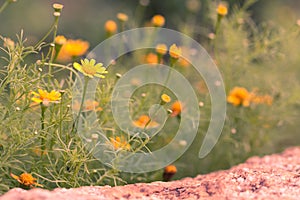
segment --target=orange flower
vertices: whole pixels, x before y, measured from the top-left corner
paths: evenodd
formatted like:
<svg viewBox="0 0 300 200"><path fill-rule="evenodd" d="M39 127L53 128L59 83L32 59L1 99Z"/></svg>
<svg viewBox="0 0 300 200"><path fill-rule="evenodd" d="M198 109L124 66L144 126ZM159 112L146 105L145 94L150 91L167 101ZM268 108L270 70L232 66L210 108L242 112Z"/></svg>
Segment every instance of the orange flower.
<svg viewBox="0 0 300 200"><path fill-rule="evenodd" d="M218 5L217 10L218 15L224 17L222 16L226 16L228 12L227 6L221 3L221 4Z"/></svg>
<svg viewBox="0 0 300 200"><path fill-rule="evenodd" d="M233 104L235 106L243 105L244 107L248 107L250 104L251 98L251 94L245 88L241 87L234 87L230 92L229 96L227 98L227 102Z"/></svg>
<svg viewBox="0 0 300 200"><path fill-rule="evenodd" d="M152 17L151 21L152 25L156 27L160 27L164 26L165 22L165 18L161 15L156 15Z"/></svg>
<svg viewBox="0 0 300 200"><path fill-rule="evenodd" d="M54 39L55 44L62 45L66 43L67 41L67 40L64 36L60 35L58 35L57 37L56 35L55 41Z"/></svg>
<svg viewBox="0 0 300 200"><path fill-rule="evenodd" d="M85 54L86 54L87 51L89 47L89 43L86 41L81 40L79 39L75 40L69 39L63 44L57 56L57 60L61 62L68 62L72 61L72 58L81 56Z"/></svg>
<svg viewBox="0 0 300 200"><path fill-rule="evenodd" d="M176 166L172 165L169 165L164 168L163 179L164 181L168 181L177 173L177 169Z"/></svg>
<svg viewBox="0 0 300 200"><path fill-rule="evenodd" d="M147 54L145 58L145 62L151 64L156 64L160 61L158 61L158 56L157 55L153 53L148 53L150 54Z"/></svg>
<svg viewBox="0 0 300 200"><path fill-rule="evenodd" d="M182 105L180 101L176 101L172 104L171 111L172 109L171 117L176 117L174 116L180 115L180 114L182 110Z"/></svg>
<svg viewBox="0 0 300 200"><path fill-rule="evenodd" d="M36 181L37 179L32 176L33 175L27 173L23 173L19 176L15 175L11 173L11 177L15 179L20 183L25 186L29 187L33 187L33 185L41 187L43 187L42 185L37 183Z"/></svg>
<svg viewBox="0 0 300 200"><path fill-rule="evenodd" d="M117 23L116 25L115 21L111 20L110 20L106 21L106 22L104 26L105 29L107 33L112 34L116 32L117 30Z"/></svg>
<svg viewBox="0 0 300 200"><path fill-rule="evenodd" d="M154 128L158 126L159 124L157 122L153 121L151 121L150 117L146 115L142 115L138 118L139 119L133 122L134 126L136 126L136 127L144 129L145 128Z"/></svg>
<svg viewBox="0 0 300 200"><path fill-rule="evenodd" d="M88 99L88 100L85 101L82 109L82 112L93 111L102 111L103 109L99 106L99 102ZM73 108L75 111L79 111L80 107L80 103L77 101L76 100L73 106Z"/></svg>
<svg viewBox="0 0 300 200"><path fill-rule="evenodd" d="M117 137L114 138L110 137L109 140L110 138L110 142L113 147L115 150L122 149L127 150L129 151L131 147L129 143L128 144L124 137L115 136Z"/></svg>
<svg viewBox="0 0 300 200"><path fill-rule="evenodd" d="M177 59L179 59L182 53L181 48L180 48L176 46L178 45L175 44L171 45L171 46L169 50L169 54L172 58Z"/></svg>

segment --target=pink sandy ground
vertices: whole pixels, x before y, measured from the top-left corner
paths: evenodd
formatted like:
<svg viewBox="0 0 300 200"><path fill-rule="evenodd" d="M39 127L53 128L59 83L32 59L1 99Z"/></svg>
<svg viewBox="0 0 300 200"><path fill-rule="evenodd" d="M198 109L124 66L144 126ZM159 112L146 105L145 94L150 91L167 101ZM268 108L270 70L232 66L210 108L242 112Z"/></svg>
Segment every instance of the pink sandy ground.
<svg viewBox="0 0 300 200"><path fill-rule="evenodd" d="M286 150L282 153L261 157L252 157L242 164L235 166L228 170L219 171L204 175L200 175L194 178L185 178L181 180L169 182L154 182L149 184L141 183L123 186L113 187L107 186L85 187L70 189L59 188L51 191L40 189L34 189L27 191L17 188L11 190L0 197L0 200L78 200L127 199L207 199L214 199L218 200L227 199L277 199L284 200L291 199L296 200L300 199L300 147L294 147Z"/></svg>

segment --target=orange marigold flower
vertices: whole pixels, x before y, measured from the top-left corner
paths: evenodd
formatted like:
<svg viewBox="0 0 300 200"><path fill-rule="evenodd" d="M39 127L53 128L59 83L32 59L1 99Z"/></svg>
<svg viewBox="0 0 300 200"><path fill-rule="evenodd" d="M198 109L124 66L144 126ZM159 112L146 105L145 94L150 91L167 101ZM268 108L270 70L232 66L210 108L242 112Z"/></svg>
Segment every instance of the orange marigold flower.
<svg viewBox="0 0 300 200"><path fill-rule="evenodd" d="M180 114L182 110L182 105L180 101L175 101L172 105L171 109L172 111L171 116L174 117Z"/></svg>
<svg viewBox="0 0 300 200"><path fill-rule="evenodd" d="M107 20L104 26L105 29L107 33L112 34L116 32L117 30L117 26L116 22L112 20L108 20L108 22Z"/></svg>
<svg viewBox="0 0 300 200"><path fill-rule="evenodd" d="M36 186L43 187L42 185L37 183L36 181L37 179L32 176L33 175L27 173L23 173L19 176L15 175L11 173L11 177L15 179L20 183L25 186L30 187Z"/></svg>
<svg viewBox="0 0 300 200"><path fill-rule="evenodd" d="M161 15L156 15L152 17L151 22L153 26L160 27L164 26L165 22L165 18Z"/></svg>
<svg viewBox="0 0 300 200"><path fill-rule="evenodd" d="M114 149L116 150L120 149L127 150L129 151L131 147L129 143L126 141L124 137L115 136L117 137L114 138L110 137L109 140L110 138L110 142Z"/></svg>
<svg viewBox="0 0 300 200"><path fill-rule="evenodd" d="M72 61L72 58L81 56L85 54L86 54L87 51L89 47L89 43L86 41L81 40L79 39L75 40L69 39L63 44L57 56L57 60L61 62L67 62Z"/></svg>
<svg viewBox="0 0 300 200"><path fill-rule="evenodd" d="M31 93L36 97L32 97L31 100L37 103L41 103L46 106L48 106L50 102L51 103L59 103L59 102L61 99L61 93L57 91L53 90L50 93L45 90L39 89L38 88L38 93L34 92Z"/></svg>
<svg viewBox="0 0 300 200"><path fill-rule="evenodd" d="M176 46L178 45L175 44L171 45L171 46L169 50L169 54L172 58L177 59L179 59L182 53L181 48L180 48Z"/></svg>
<svg viewBox="0 0 300 200"><path fill-rule="evenodd" d="M142 115L137 119L139 120L135 120L133 123L133 125L139 128L154 128L158 126L159 124L156 122L151 120L149 116L147 115Z"/></svg>
<svg viewBox="0 0 300 200"><path fill-rule="evenodd" d="M165 55L167 53L167 49L168 50L166 45L164 44L158 44L156 47L156 52L161 55Z"/></svg>
<svg viewBox="0 0 300 200"><path fill-rule="evenodd" d="M227 102L233 104L235 106L243 105L244 107L248 107L250 105L251 97L251 93L248 92L247 89L246 89L242 87L234 87L230 92L229 96L227 98Z"/></svg>
<svg viewBox="0 0 300 200"><path fill-rule="evenodd" d="M227 6L225 4L221 3L222 4L219 4L217 8L217 12L219 16L226 16L228 12Z"/></svg>
<svg viewBox="0 0 300 200"><path fill-rule="evenodd" d="M169 103L171 101L171 97L166 94L162 94L161 97L162 102L167 103Z"/></svg>
<svg viewBox="0 0 300 200"><path fill-rule="evenodd" d="M158 57L157 55L153 53L148 53L150 54L147 54L145 58L145 62L151 64L157 64L159 62Z"/></svg>
<svg viewBox="0 0 300 200"><path fill-rule="evenodd" d="M175 165L169 165L164 168L163 179L165 181L169 181L174 175L175 174L177 173L177 169Z"/></svg>

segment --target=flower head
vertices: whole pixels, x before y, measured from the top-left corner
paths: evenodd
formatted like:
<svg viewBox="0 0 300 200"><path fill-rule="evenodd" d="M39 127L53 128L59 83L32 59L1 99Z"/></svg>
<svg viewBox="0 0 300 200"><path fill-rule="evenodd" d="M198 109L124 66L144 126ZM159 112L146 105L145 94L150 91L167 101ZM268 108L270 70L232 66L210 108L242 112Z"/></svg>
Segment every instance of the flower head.
<svg viewBox="0 0 300 200"><path fill-rule="evenodd" d="M156 15L152 17L151 21L152 25L156 27L160 27L164 26L165 22L165 18L161 15Z"/></svg>
<svg viewBox="0 0 300 200"><path fill-rule="evenodd" d="M104 78L106 77L102 74L106 74L109 72L107 72L105 67L101 67L104 65L101 63L96 64L96 61L93 59L89 60L87 59L83 59L85 60L81 60L81 64L77 63L78 62L73 63L74 68L81 72L82 73L86 76L93 78L94 76L102 78Z"/></svg>
<svg viewBox="0 0 300 200"><path fill-rule="evenodd" d="M126 14L122 13L118 13L117 16L117 17L121 22L125 22L128 21L128 16Z"/></svg>
<svg viewBox="0 0 300 200"><path fill-rule="evenodd" d="M35 96L31 98L32 100L33 101L37 103L41 103L46 106L48 106L50 102L51 103L59 103L59 102L61 99L61 93L57 91L53 90L50 92L45 91L47 90L38 89L38 93L34 92L31 93Z"/></svg>
<svg viewBox="0 0 300 200"><path fill-rule="evenodd" d="M169 103L171 101L171 97L166 94L162 94L161 97L161 101L165 103Z"/></svg>
<svg viewBox="0 0 300 200"><path fill-rule="evenodd" d="M126 150L130 150L131 146L130 145L126 140L124 137L115 136L117 137L114 138L110 137L109 140L110 138L110 142L114 149L116 150L121 149Z"/></svg>
<svg viewBox="0 0 300 200"><path fill-rule="evenodd" d="M104 26L106 32L110 34L112 34L116 32L117 30L117 26L116 22L112 20L108 20L108 22L107 20Z"/></svg>
<svg viewBox="0 0 300 200"><path fill-rule="evenodd" d="M234 87L230 92L228 97L227 98L227 102L233 104L235 106L243 105L244 107L248 107L250 105L251 95L245 88L241 87Z"/></svg>
<svg viewBox="0 0 300 200"><path fill-rule="evenodd" d="M167 53L167 49L168 50L166 45L164 44L158 44L156 47L156 52L161 55L165 55Z"/></svg>
<svg viewBox="0 0 300 200"><path fill-rule="evenodd" d="M164 168L163 179L164 181L168 181L177 173L177 169L175 165L169 165Z"/></svg>
<svg viewBox="0 0 300 200"><path fill-rule="evenodd" d="M11 173L11 177L15 179L20 183L25 186L30 187L36 186L43 187L42 185L37 183L36 181L37 179L32 176L33 175L27 173L23 173L19 176L15 175Z"/></svg>
<svg viewBox="0 0 300 200"><path fill-rule="evenodd" d="M81 56L85 54L86 54L87 51L89 47L89 43L87 41L79 40L81 39L74 40L70 39L66 41L65 41L57 55L57 60L63 62L68 62L72 60L72 58ZM64 42L62 37L61 37L57 39L56 40L55 42Z"/></svg>
<svg viewBox="0 0 300 200"><path fill-rule="evenodd" d="M143 128L141 129L148 128L154 128L158 126L159 124L156 122L151 120L149 116L147 115L141 115L138 119L133 122L133 125L139 128Z"/></svg>
<svg viewBox="0 0 300 200"><path fill-rule="evenodd" d="M145 62L149 64L157 64L159 62L157 54L152 53L148 53L145 57Z"/></svg>
<svg viewBox="0 0 300 200"><path fill-rule="evenodd" d="M177 59L179 59L182 53L181 48L180 48L176 46L178 45L175 44L171 45L171 46L169 50L169 54L172 58Z"/></svg>
<svg viewBox="0 0 300 200"><path fill-rule="evenodd" d="M171 116L174 117L178 115L180 115L180 114L182 110L182 105L180 101L175 101L172 105L171 109L172 111Z"/></svg>
<svg viewBox="0 0 300 200"><path fill-rule="evenodd" d="M54 39L55 44L62 45L66 43L67 41L67 39L62 35L58 35L57 37L56 35L55 41Z"/></svg>
<svg viewBox="0 0 300 200"><path fill-rule="evenodd" d="M219 16L223 16L222 17L227 15L228 11L227 6L221 3L220 3L217 8L217 12Z"/></svg>

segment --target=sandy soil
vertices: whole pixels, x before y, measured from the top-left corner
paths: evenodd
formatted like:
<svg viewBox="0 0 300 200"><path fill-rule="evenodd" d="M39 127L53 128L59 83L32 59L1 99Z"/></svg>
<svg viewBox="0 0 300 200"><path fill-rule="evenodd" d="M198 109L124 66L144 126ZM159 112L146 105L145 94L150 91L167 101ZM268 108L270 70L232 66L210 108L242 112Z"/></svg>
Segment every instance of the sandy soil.
<svg viewBox="0 0 300 200"><path fill-rule="evenodd" d="M61 200L79 200L86 199L90 200L113 199L206 199L259 199L279 199L284 200L291 199L295 200L300 198L300 146L287 149L284 153L261 157L252 157L242 164L235 166L230 169L216 172L204 175L200 175L194 178L186 178L181 180L169 182L155 182L148 184L143 183L114 187L107 186L101 187L85 187L70 189L57 188L53 191L49 191L41 189L34 189L27 191L17 188L11 190L0 197L0 200L48 200L52 199Z"/></svg>

